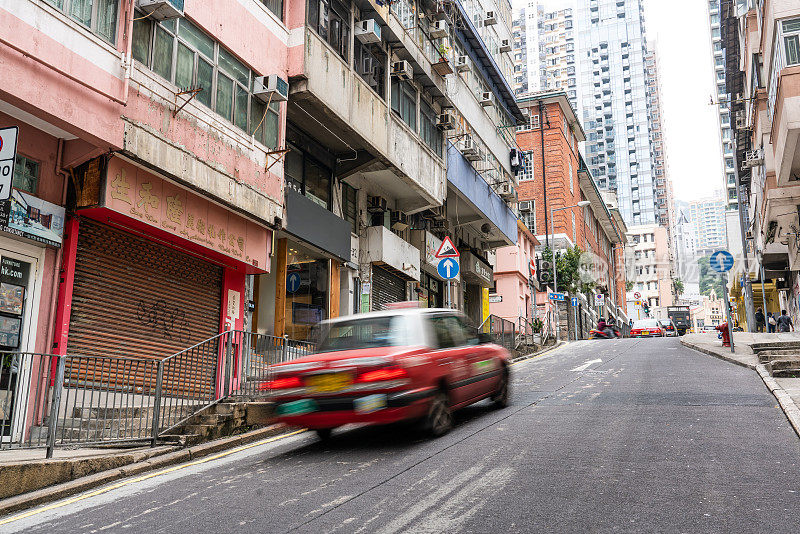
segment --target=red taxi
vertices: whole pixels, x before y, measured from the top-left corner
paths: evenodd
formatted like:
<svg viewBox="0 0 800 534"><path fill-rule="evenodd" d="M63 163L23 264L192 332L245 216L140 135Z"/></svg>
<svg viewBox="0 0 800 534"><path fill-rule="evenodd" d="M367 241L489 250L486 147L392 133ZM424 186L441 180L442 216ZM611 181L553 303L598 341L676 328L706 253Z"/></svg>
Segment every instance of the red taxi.
<svg viewBox="0 0 800 534"><path fill-rule="evenodd" d="M508 405L509 387L508 352L468 326L463 315L452 310L416 308L375 312L326 321L320 324L320 340L315 354L273 366L273 378L261 386L275 403L276 419L285 423L314 429L322 439L328 438L333 428L352 423L390 423L403 420L419 420L426 432L435 437L446 433L453 425L452 411L489 397L497 408Z"/></svg>
<svg viewBox="0 0 800 534"><path fill-rule="evenodd" d="M658 320L654 319L641 319L634 322L631 328L630 337L663 337L665 334L665 330Z"/></svg>

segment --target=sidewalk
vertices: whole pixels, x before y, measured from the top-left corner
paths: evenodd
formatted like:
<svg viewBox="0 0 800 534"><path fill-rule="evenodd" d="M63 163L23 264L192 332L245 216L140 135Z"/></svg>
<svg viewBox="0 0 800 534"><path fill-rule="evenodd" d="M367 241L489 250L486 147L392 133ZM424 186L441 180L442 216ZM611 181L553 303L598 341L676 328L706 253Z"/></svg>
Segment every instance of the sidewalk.
<svg viewBox="0 0 800 534"><path fill-rule="evenodd" d="M735 353L730 352L730 347L722 347L722 341L712 333L687 334L681 338L682 345L724 360L756 371L776 398L799 437L800 437L800 378L774 378L769 375L765 366L761 364L753 350L753 345L774 345L778 347L782 345L794 345L800 342L800 333L795 332L787 333L760 333L734 332L734 339ZM800 355L800 346L797 351Z"/></svg>

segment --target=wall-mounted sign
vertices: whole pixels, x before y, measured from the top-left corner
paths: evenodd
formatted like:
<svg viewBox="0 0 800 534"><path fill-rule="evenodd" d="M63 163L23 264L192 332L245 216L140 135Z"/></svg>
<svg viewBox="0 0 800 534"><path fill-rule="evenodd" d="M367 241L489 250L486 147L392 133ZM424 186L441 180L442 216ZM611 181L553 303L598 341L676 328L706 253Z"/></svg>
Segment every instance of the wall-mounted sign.
<svg viewBox="0 0 800 534"><path fill-rule="evenodd" d="M18 133L18 127L14 126L0 129L0 199L4 200L10 198L13 176L13 171L15 162Z"/></svg>
<svg viewBox="0 0 800 534"><path fill-rule="evenodd" d="M502 295L489 295L489 302L492 303L499 303L503 301Z"/></svg>
<svg viewBox="0 0 800 534"><path fill-rule="evenodd" d="M470 252L464 252L461 256L461 269L463 277L473 283L477 283L483 287L492 287L493 283L493 271L482 259L477 257Z"/></svg>
<svg viewBox="0 0 800 534"><path fill-rule="evenodd" d="M108 163L106 178L104 206L125 215L263 270L269 271L268 255L271 236L267 229L203 198L162 179L115 156Z"/></svg>
<svg viewBox="0 0 800 534"><path fill-rule="evenodd" d="M14 189L9 199L0 201L0 230L38 242L57 247L62 246L65 212L63 207L50 203L27 193Z"/></svg>

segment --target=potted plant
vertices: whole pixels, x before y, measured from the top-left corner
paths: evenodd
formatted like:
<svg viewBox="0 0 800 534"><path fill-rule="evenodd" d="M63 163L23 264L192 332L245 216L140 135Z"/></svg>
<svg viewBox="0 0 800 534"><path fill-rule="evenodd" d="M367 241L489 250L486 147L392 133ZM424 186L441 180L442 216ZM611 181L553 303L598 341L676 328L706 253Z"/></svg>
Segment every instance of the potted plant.
<svg viewBox="0 0 800 534"><path fill-rule="evenodd" d="M540 345L542 341L542 336L543 324L542 320L537 317L532 320L531 323L532 332L533 332L534 343Z"/></svg>
<svg viewBox="0 0 800 534"><path fill-rule="evenodd" d="M434 69L440 76L444 76L450 74L454 72L449 62L448 56L450 51L450 48L444 44L440 44L438 47L438 52L440 57L438 61L432 65Z"/></svg>

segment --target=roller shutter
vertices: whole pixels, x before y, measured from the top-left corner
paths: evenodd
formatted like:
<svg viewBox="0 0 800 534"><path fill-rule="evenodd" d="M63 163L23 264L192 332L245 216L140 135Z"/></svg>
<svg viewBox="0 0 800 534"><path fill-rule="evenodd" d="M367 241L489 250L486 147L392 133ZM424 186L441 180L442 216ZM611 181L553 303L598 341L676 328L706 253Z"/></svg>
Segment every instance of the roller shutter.
<svg viewBox="0 0 800 534"><path fill-rule="evenodd" d="M122 356L140 359L160 359L216 335L219 331L221 306L222 268L177 250L84 218L80 224L68 345L68 354Z"/></svg>
<svg viewBox="0 0 800 534"><path fill-rule="evenodd" d="M386 309L387 304L404 301L406 298L406 282L400 277L374 264L372 270L373 294L372 309L376 311Z"/></svg>

